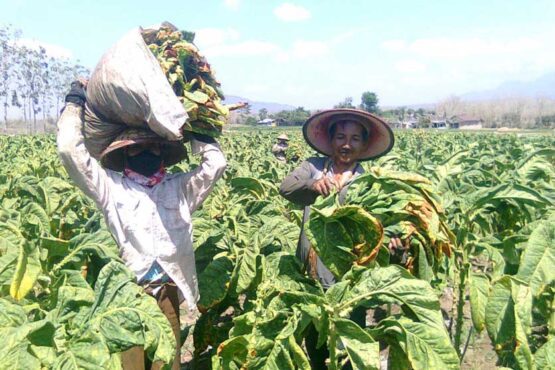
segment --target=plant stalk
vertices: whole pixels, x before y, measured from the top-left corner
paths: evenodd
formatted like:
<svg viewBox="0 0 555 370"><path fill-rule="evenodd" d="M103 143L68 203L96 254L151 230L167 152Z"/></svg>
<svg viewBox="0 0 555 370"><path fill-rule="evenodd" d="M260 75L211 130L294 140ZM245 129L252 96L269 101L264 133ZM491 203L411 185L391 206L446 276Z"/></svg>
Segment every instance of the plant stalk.
<svg viewBox="0 0 555 370"><path fill-rule="evenodd" d="M466 259L466 253L463 252L463 262L459 274L458 294L457 303L457 312L455 324L454 345L455 348L460 359L462 359L461 346L461 342L462 330L464 322L464 307L466 296L466 290L467 280L469 269L469 265Z"/></svg>
<svg viewBox="0 0 555 370"><path fill-rule="evenodd" d="M336 350L337 346L337 335L335 325L332 320L330 324L329 337L328 344L329 342L329 360L328 369L331 370L337 370L339 369Z"/></svg>

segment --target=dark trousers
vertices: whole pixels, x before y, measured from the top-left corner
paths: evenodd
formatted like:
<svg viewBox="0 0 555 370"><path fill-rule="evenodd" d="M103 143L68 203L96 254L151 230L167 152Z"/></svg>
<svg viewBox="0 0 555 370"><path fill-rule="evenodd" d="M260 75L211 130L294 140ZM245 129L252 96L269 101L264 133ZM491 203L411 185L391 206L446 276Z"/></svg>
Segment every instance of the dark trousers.
<svg viewBox="0 0 555 370"><path fill-rule="evenodd" d="M176 370L180 370L180 350L181 346L180 339L180 325L179 310L178 287L173 283L164 283L156 295L152 294L153 289L157 287L156 285L148 285L144 288L146 293L155 297L160 308L169 321L176 339L176 354L171 369ZM121 357L124 370L158 370L162 368L163 363L159 361L152 363L145 354L143 346L136 346L122 353Z"/></svg>
<svg viewBox="0 0 555 370"><path fill-rule="evenodd" d="M308 326L305 338L305 344L312 370L323 370L327 368L325 361L329 356L329 351L326 341L320 348L316 348L319 334L314 325L312 323ZM350 319L363 328L366 326L366 308L362 307L356 307L350 315ZM344 368L345 370L352 369L349 363Z"/></svg>

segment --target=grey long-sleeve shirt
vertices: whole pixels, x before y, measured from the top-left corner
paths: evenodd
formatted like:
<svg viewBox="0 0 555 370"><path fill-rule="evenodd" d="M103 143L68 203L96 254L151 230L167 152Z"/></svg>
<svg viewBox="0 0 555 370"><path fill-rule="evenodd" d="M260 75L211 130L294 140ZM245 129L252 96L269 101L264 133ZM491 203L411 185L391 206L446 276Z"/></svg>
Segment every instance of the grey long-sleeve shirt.
<svg viewBox="0 0 555 370"><path fill-rule="evenodd" d="M332 179L334 174L332 168L328 165L329 159L325 157L312 157L303 162L282 181L280 188L280 194L291 202L304 206L303 217L300 236L297 247L296 254L311 275L316 275L322 286L326 289L333 285L336 281L334 276L318 257L316 263L316 271L312 271L308 259L311 246L306 234L304 227L310 215L310 205L314 203L319 195L316 191L311 190L311 186L325 175ZM364 171L361 165L357 164L353 172L353 178L363 173ZM340 190L339 198L341 203L343 201L350 181ZM327 171L324 171L327 165L329 167Z"/></svg>

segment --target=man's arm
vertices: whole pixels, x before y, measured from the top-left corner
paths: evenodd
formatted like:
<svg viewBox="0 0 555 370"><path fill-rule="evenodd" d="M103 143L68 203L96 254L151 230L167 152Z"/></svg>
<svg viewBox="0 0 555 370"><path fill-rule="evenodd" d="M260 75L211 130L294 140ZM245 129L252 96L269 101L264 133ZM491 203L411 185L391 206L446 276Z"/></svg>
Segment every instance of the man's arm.
<svg viewBox="0 0 555 370"><path fill-rule="evenodd" d="M57 123L58 128L57 141L58 152L65 168L69 175L79 188L88 196L92 198L99 207L104 207L108 199L108 185L106 172L100 166L90 155L85 146L82 132L83 116L84 94L81 99L75 91L77 90L73 83L71 92L66 98L67 104Z"/></svg>
<svg viewBox="0 0 555 370"><path fill-rule="evenodd" d="M202 157L200 165L192 171L183 176L182 185L185 196L191 213L195 211L202 203L206 198L212 189L216 181L222 177L226 167L226 160L217 142L212 138L205 135L194 134L191 144L192 154L200 154Z"/></svg>
<svg viewBox="0 0 555 370"><path fill-rule="evenodd" d="M301 165L289 174L282 182L280 188L280 195L281 195L288 200L294 203L306 206L314 203L319 193L312 188L317 181L317 179L312 178L312 164L305 160Z"/></svg>

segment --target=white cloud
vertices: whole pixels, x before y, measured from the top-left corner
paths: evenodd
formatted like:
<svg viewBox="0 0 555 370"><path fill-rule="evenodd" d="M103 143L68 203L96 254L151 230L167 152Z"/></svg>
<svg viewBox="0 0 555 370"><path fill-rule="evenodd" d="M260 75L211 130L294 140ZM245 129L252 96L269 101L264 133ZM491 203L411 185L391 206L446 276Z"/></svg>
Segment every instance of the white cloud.
<svg viewBox="0 0 555 370"><path fill-rule="evenodd" d="M275 8L273 12L276 17L283 21L288 22L293 22L302 21L310 18L311 14L306 8L289 3L284 3L279 6Z"/></svg>
<svg viewBox="0 0 555 370"><path fill-rule="evenodd" d="M317 41L309 41L299 40L295 41L293 47L291 51L292 56L301 59L318 57L327 54L329 51L329 47L325 42Z"/></svg>
<svg viewBox="0 0 555 370"><path fill-rule="evenodd" d="M338 34L331 38L330 43L332 45L340 45L350 39L354 37L360 31L356 30L351 30Z"/></svg>
<svg viewBox="0 0 555 370"><path fill-rule="evenodd" d="M243 87L243 91L247 93L247 94L251 94L254 95L268 92L270 90L268 86L269 85L251 84Z"/></svg>
<svg viewBox="0 0 555 370"><path fill-rule="evenodd" d="M221 56L237 56L241 57L252 56L259 56L271 54L279 52L280 48L276 45L272 43L261 41L252 40L233 44L223 45L222 44L213 46L201 51L208 57Z"/></svg>
<svg viewBox="0 0 555 370"><path fill-rule="evenodd" d="M234 10L238 10L238 9L240 5L240 0L224 0L224 5L228 8Z"/></svg>
<svg viewBox="0 0 555 370"><path fill-rule="evenodd" d="M44 48L47 55L51 57L56 58L70 59L73 57L73 53L68 49L61 46L42 42L33 39L29 39L21 38L16 41L17 46L23 46L35 50L39 50L40 47Z"/></svg>
<svg viewBox="0 0 555 370"><path fill-rule="evenodd" d="M412 73L421 72L425 70L426 70L426 65L417 61L408 59L406 60L402 60L394 64L395 69L399 71L399 72L408 73Z"/></svg>
<svg viewBox="0 0 555 370"><path fill-rule="evenodd" d="M388 40L383 42L382 43L382 47L388 50L397 52L405 50L407 46L406 42L403 40Z"/></svg>
<svg viewBox="0 0 555 370"><path fill-rule="evenodd" d="M527 37L523 37L506 40L495 40L476 37L468 38L456 38L439 37L435 38L418 39L409 44L403 40L390 40L382 42L382 47L393 52L408 52L432 58L437 58L452 59L505 54L518 54L537 50L543 47L541 40Z"/></svg>
<svg viewBox="0 0 555 370"><path fill-rule="evenodd" d="M232 28L223 29L213 28L203 28L205 29L200 29L195 32L195 42L201 49L210 47L215 45L219 45L227 43L236 42L240 39L240 33L236 30Z"/></svg>

